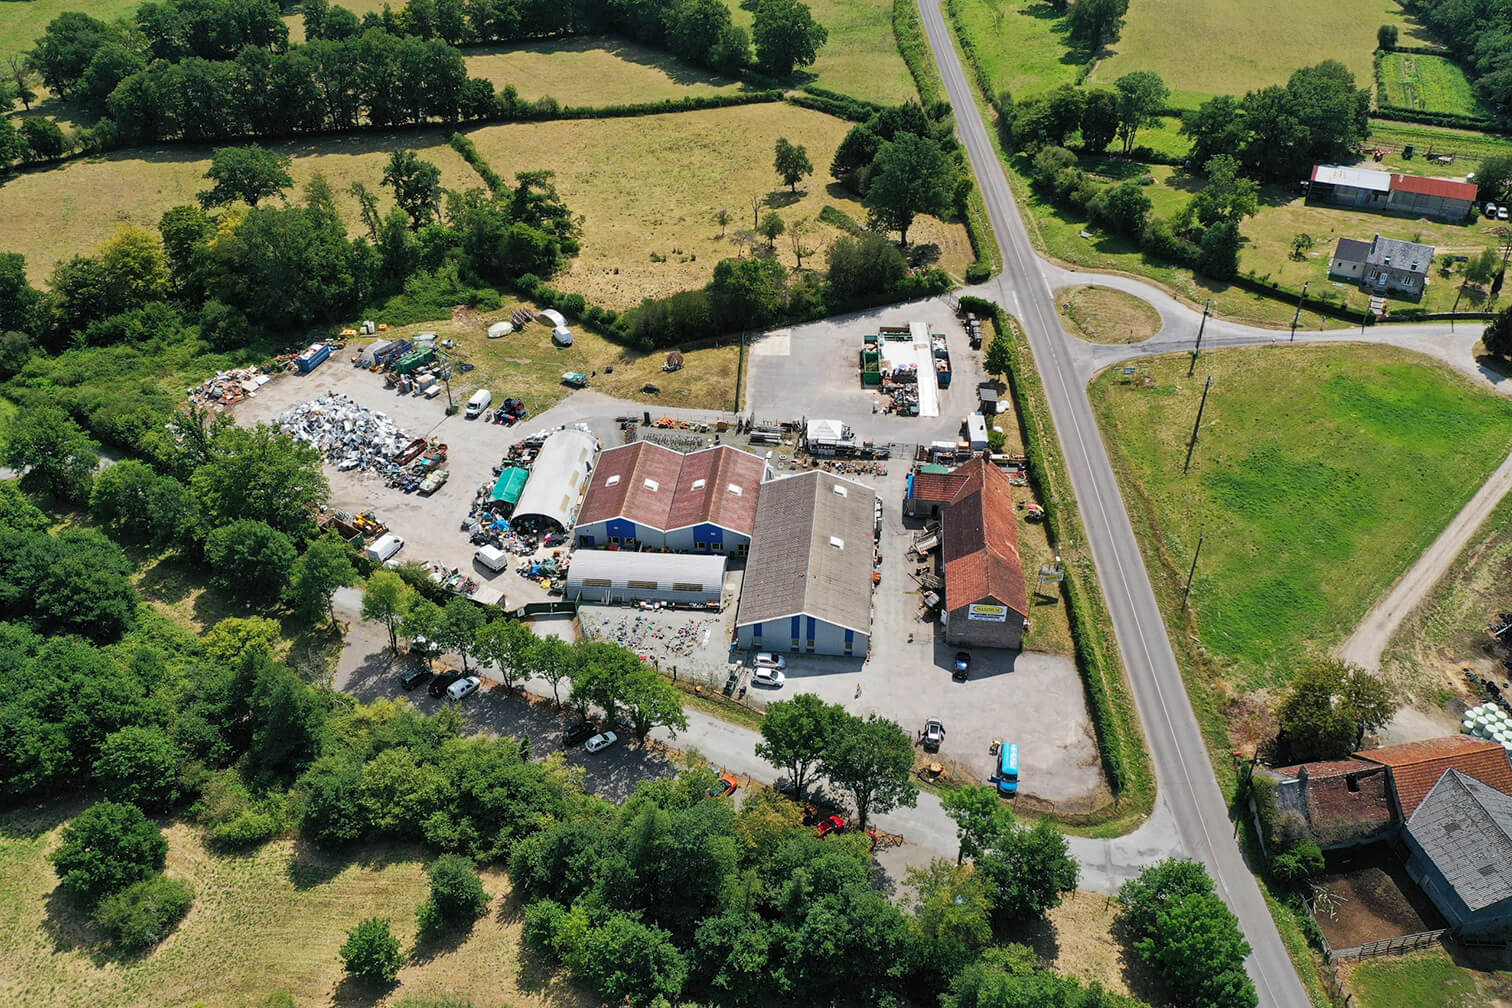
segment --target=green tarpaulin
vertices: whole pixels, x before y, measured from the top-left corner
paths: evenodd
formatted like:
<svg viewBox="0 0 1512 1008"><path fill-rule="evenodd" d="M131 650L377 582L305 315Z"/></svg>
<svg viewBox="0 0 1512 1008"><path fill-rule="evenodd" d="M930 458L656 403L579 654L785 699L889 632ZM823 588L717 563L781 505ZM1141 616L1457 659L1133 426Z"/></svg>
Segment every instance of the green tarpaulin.
<svg viewBox="0 0 1512 1008"><path fill-rule="evenodd" d="M503 501L511 505L517 504L528 477L527 470L515 467L508 467L503 470L495 484L490 497L490 501Z"/></svg>

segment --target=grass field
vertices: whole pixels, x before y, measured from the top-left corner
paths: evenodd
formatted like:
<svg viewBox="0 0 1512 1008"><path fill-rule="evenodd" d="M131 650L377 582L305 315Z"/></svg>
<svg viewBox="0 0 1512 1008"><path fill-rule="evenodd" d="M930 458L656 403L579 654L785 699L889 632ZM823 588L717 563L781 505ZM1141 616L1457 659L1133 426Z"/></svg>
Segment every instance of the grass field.
<svg viewBox="0 0 1512 1008"><path fill-rule="evenodd" d="M286 990L300 1008L330 1005L389 1005L405 997L448 996L477 1004L569 1008L592 1004L591 998L523 960L517 909L508 899L508 880L497 872L483 871L485 886L495 898L492 910L465 938L433 947L414 949L414 910L427 893L421 852L407 847L371 846L334 859L287 841L277 841L244 857L220 857L207 852L192 827L169 825L168 874L189 880L197 893L192 910L174 934L150 954L134 958L116 955L65 897L55 893L56 880L46 860L64 816L79 807L0 817L0 924L0 1002L15 1008L48 1008L87 1004L117 1008L169 1008L258 1004L273 991ZM388 917L409 958L394 989L376 991L344 981L336 953L347 930L365 916Z"/></svg>
<svg viewBox="0 0 1512 1008"><path fill-rule="evenodd" d="M1451 60L1435 56L1393 52L1382 54L1381 78L1384 92L1378 96L1380 103L1426 111L1471 116L1486 116L1490 111L1474 93L1464 71Z"/></svg>
<svg viewBox="0 0 1512 1008"><path fill-rule="evenodd" d="M1090 82L1109 85L1121 75L1140 69L1157 72L1173 91L1172 105L1190 108L1216 94L1237 94L1274 84L1283 84L1294 70L1328 59L1340 60L1354 72L1360 87L1370 87L1377 28L1386 23L1402 25L1403 45L1419 41L1395 0L1357 0L1351 3L1319 4L1309 0L1279 0L1263 4L1226 0L1138 0L1130 5L1122 35L1093 73Z"/></svg>
<svg viewBox="0 0 1512 1008"><path fill-rule="evenodd" d="M572 37L520 48L467 50L468 76L489 79L497 90L512 84L523 98L534 99L549 96L564 104L597 106L645 102L742 90L740 83L684 64L665 53L615 37Z"/></svg>
<svg viewBox="0 0 1512 1008"><path fill-rule="evenodd" d="M1159 358L1140 364L1140 373L1155 379L1153 390L1120 384L1116 370L1096 378L1090 391L1151 569L1173 626L1181 623L1174 610L1200 533L1205 536L1191 599L1197 637L1241 691L1284 682L1298 662L1338 642L1473 494L1503 457L1512 431L1512 402L1479 389L1466 378L1404 351L1375 347L1229 349L1204 356L1195 378L1188 380L1186 356ZM1181 475L1185 448L1206 374L1215 376L1190 476Z"/></svg>
<svg viewBox="0 0 1512 1008"><path fill-rule="evenodd" d="M756 195L790 222L800 217L815 219L824 203L833 203L860 220L866 215L857 201L824 185L824 174L849 123L788 104L771 104L624 119L564 121L482 127L469 132L481 153L502 176L541 167L556 170L558 188L570 207L585 218L582 255L555 285L613 308L629 308L646 298L704 284L718 259L738 253L712 218L722 204L732 212L731 229L751 227L749 196ZM208 162L208 147L170 147L132 151L21 175L0 186L0 218L9 221L7 248L25 254L32 281L43 282L58 261L94 248L128 222L151 228L168 207L193 201ZM297 184L320 171L334 187L349 227L357 227L356 204L344 191L356 179L376 190L389 150L408 145L441 168L443 186L465 188L481 186L476 175L446 143L444 130L419 130L280 144L276 148L295 157L292 172ZM972 258L964 226L922 218L911 232L912 240L939 245L942 266L959 277ZM772 149L778 136L806 146L817 171L792 197L771 170ZM820 224L811 244L821 249L837 232ZM779 258L791 265L795 262L785 241L779 244Z"/></svg>
<svg viewBox="0 0 1512 1008"><path fill-rule="evenodd" d="M1161 320L1158 312L1144 300L1114 289L1092 285L1084 285L1063 289L1056 297L1057 308L1076 334L1093 343L1137 343L1153 337L1161 328Z"/></svg>
<svg viewBox="0 0 1512 1008"><path fill-rule="evenodd" d="M1351 986L1356 996L1358 1008L1479 1008L1483 1006L1507 1004L1512 997L1512 973L1474 970L1458 964L1446 953L1436 950L1402 957L1379 958L1363 962L1353 968Z"/></svg>
<svg viewBox="0 0 1512 1008"><path fill-rule="evenodd" d="M865 100L891 104L918 99L918 93L897 46L891 20L891 3L887 0L809 0L808 4L815 20L827 30L828 40L813 66L799 69L795 79ZM735 24L750 31L753 15L736 0L726 0Z"/></svg>
<svg viewBox="0 0 1512 1008"><path fill-rule="evenodd" d="M957 17L974 46L977 57L993 85L994 95L1007 87L1016 99L1027 98L1064 84L1075 84L1083 58L1067 49L1065 38L1065 18L1043 0L954 0Z"/></svg>
<svg viewBox="0 0 1512 1008"><path fill-rule="evenodd" d="M1457 174L1461 177L1476 170L1479 161L1486 157L1512 155L1512 139L1468 131L1416 124L1372 119L1365 146L1386 151L1381 163L1366 162L1368 166L1390 171L1399 171L1414 174ZM1435 166L1427 169L1421 156L1431 150L1456 156L1452 167ZM1414 145L1417 156L1409 160L1401 157L1401 150L1408 144Z"/></svg>
<svg viewBox="0 0 1512 1008"><path fill-rule="evenodd" d="M4 0L0 5L0 54L29 49L52 19L63 13L78 10L85 10L94 17L108 21L118 17L131 15L142 0Z"/></svg>

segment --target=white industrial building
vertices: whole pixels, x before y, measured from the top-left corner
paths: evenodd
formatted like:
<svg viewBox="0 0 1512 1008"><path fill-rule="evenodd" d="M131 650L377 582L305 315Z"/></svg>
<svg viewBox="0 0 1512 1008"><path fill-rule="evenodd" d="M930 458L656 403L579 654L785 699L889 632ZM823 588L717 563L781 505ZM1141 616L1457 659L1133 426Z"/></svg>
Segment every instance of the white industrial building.
<svg viewBox="0 0 1512 1008"><path fill-rule="evenodd" d="M872 489L823 471L812 471L763 484L737 618L737 642L743 648L798 653L862 656L868 654L875 551L876 497Z"/></svg>
<svg viewBox="0 0 1512 1008"><path fill-rule="evenodd" d="M530 469L530 474L513 512L513 521L534 519L538 522L549 522L564 530L572 527L595 464L598 447L597 438L582 428L566 427L553 432L546 437Z"/></svg>
<svg viewBox="0 0 1512 1008"><path fill-rule="evenodd" d="M722 598L726 557L715 555L587 550L575 551L568 571L565 592L567 598L580 602L603 603L650 600L692 605L718 604Z"/></svg>

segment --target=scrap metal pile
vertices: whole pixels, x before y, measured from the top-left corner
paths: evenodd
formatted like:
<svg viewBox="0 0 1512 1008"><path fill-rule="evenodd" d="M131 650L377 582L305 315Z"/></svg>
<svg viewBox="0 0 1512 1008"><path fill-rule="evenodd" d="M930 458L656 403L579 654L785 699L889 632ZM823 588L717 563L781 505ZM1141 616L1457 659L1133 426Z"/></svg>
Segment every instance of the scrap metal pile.
<svg viewBox="0 0 1512 1008"><path fill-rule="evenodd" d="M188 399L195 404L209 407L218 412L223 410L225 406L233 405L245 398L253 395L273 377L258 367L245 367L221 372L197 386L188 390Z"/></svg>
<svg viewBox="0 0 1512 1008"><path fill-rule="evenodd" d="M392 459L398 456L412 440L383 414L362 406L347 396L332 392L324 396L293 407L281 414L277 421L278 427L291 437L318 449L340 472L355 469L386 471L390 469Z"/></svg>

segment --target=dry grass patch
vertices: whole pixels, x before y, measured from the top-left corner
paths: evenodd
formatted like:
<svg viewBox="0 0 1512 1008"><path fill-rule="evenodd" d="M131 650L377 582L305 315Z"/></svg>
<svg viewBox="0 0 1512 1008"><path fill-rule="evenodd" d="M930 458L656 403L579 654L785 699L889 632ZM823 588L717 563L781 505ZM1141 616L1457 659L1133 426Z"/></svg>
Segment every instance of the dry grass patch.
<svg viewBox="0 0 1512 1008"><path fill-rule="evenodd" d="M475 1003L565 1007L591 1004L591 999L530 963L520 941L518 907L510 900L508 880L500 872L484 871L484 886L495 898L492 910L465 938L433 948L414 949L414 909L426 896L423 852L405 845L371 845L335 859L290 841L278 841L242 857L222 857L207 851L193 827L169 825L168 874L192 882L195 904L176 932L152 953L137 957L119 957L66 898L55 895L56 880L46 859L62 823L83 807L58 805L30 814L11 813L0 819L0 921L6 937L0 944L0 1003L21 1008L92 1004L119 1008L257 1004L273 991L286 990L300 1006L394 1003L407 996L450 996ZM344 982L337 952L348 929L367 916L389 917L409 959L395 987L379 996Z"/></svg>
<svg viewBox="0 0 1512 1008"><path fill-rule="evenodd" d="M613 36L595 37L568 38L522 47L466 50L468 76L488 79L497 90L512 84L523 98L532 100L550 96L564 105L593 106L639 103L745 90L737 81L686 65L664 52Z"/></svg>
<svg viewBox="0 0 1512 1008"><path fill-rule="evenodd" d="M1135 996L1152 1004L1166 1003L1158 981L1139 959L1136 953L1117 938L1115 924L1119 905L1109 896L1077 890L1067 895L1060 906L1049 911L1044 920L1029 922L1018 932L1005 937L1031 946L1047 967L1088 984L1097 981L1110 991Z"/></svg>
<svg viewBox="0 0 1512 1008"><path fill-rule="evenodd" d="M1157 334L1162 326L1159 314L1148 302L1122 291L1093 285L1081 285L1062 290L1056 297L1057 308L1076 334L1090 342L1108 344L1129 344L1142 342Z"/></svg>

